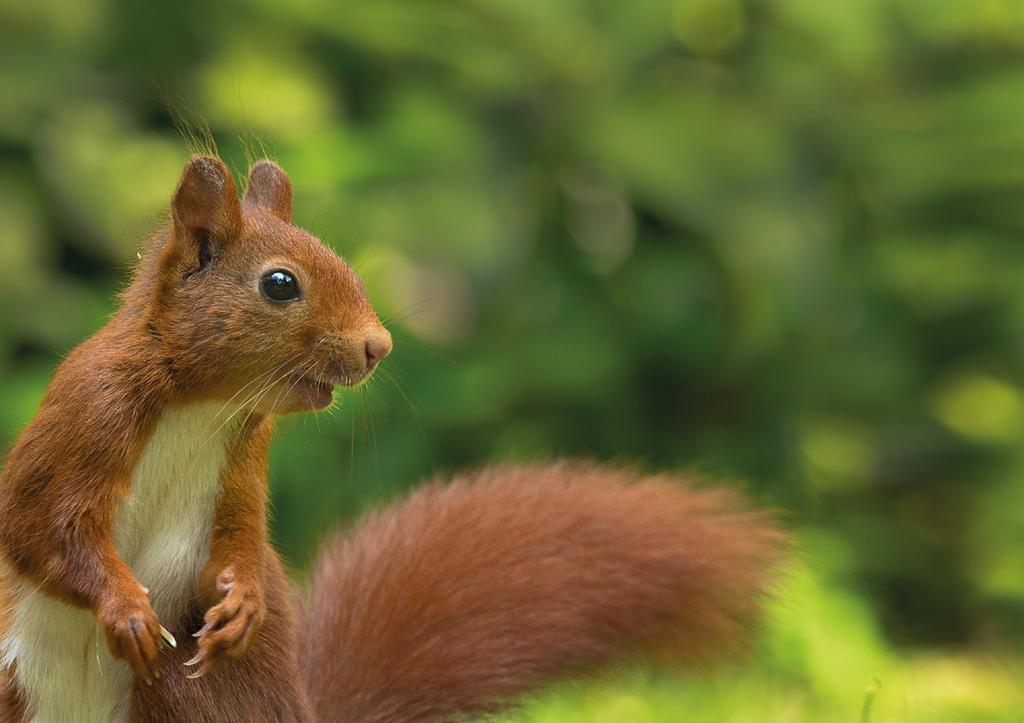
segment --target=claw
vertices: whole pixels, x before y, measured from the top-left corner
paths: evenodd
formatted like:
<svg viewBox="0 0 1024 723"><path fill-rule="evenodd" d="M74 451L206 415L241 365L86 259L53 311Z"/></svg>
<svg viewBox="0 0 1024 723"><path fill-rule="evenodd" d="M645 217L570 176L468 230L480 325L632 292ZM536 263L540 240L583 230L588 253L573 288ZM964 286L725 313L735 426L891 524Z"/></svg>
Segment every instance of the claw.
<svg viewBox="0 0 1024 723"><path fill-rule="evenodd" d="M201 629L191 635L195 638L200 638L209 631L212 627L212 623L206 623Z"/></svg>
<svg viewBox="0 0 1024 723"><path fill-rule="evenodd" d="M189 679L196 679L201 677L205 674L207 670L205 666L204 666L194 672L190 673L186 676Z"/></svg>
<svg viewBox="0 0 1024 723"><path fill-rule="evenodd" d="M183 664L186 666L193 666L201 662L203 657L202 651L198 652L193 658Z"/></svg>
<svg viewBox="0 0 1024 723"><path fill-rule="evenodd" d="M161 624L160 629L160 634L163 639L172 649L176 649L177 645L175 637L165 628Z"/></svg>

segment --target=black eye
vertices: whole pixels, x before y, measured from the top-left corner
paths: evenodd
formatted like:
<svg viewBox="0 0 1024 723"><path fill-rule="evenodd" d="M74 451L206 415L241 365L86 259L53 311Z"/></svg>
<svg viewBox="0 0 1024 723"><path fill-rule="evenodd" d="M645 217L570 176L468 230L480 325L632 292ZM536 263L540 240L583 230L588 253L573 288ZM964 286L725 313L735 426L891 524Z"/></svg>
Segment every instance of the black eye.
<svg viewBox="0 0 1024 723"><path fill-rule="evenodd" d="M298 300L300 295L297 281L290 271L282 269L267 271L260 279L260 288L264 297L271 301L278 302L284 302Z"/></svg>

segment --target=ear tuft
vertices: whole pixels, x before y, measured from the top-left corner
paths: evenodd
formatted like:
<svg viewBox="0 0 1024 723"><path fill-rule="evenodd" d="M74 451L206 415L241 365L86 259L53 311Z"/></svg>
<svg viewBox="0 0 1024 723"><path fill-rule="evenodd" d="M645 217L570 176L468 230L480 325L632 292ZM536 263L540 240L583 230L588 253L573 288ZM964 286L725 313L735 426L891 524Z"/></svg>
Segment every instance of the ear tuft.
<svg viewBox="0 0 1024 723"><path fill-rule="evenodd" d="M285 222L291 223L292 213L292 188L291 183L287 175L281 167L272 161L264 159L257 162L251 168L247 187L244 197L244 201L247 206L259 206Z"/></svg>
<svg viewBox="0 0 1024 723"><path fill-rule="evenodd" d="M172 214L176 230L198 240L213 235L225 240L241 226L241 211L234 182L227 166L218 158L211 156L195 156L187 164L172 201Z"/></svg>

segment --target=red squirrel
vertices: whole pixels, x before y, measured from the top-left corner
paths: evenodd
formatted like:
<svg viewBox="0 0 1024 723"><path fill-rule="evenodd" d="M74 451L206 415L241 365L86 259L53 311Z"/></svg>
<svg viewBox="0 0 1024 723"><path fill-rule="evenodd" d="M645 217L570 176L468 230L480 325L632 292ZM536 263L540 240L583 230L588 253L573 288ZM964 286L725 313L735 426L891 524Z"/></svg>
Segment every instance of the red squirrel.
<svg viewBox="0 0 1024 723"><path fill-rule="evenodd" d="M227 166L215 156L196 156L188 163L172 199L170 221L145 246L117 313L59 365L38 412L11 449L0 476L0 551L3 560L0 719L14 721L452 721L499 711L524 693L564 676L588 673L641 655L682 662L704 661L744 646L786 539L770 515L750 508L737 494L585 463L496 467L424 487L324 544L307 599L290 584L267 535L267 458L273 415L322 409L331 403L334 387L360 384L393 347L355 272L314 236L292 224L292 185L281 167L266 159L253 165L241 200Z"/></svg>

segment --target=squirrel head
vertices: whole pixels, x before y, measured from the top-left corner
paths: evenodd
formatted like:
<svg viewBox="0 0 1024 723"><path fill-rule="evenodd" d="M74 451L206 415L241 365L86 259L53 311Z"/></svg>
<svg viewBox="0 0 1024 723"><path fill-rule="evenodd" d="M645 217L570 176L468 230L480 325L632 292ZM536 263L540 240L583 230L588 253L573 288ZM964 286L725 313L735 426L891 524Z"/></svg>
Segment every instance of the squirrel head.
<svg viewBox="0 0 1024 723"><path fill-rule="evenodd" d="M159 340L164 362L181 394L230 401L262 411L280 413L321 409L331 404L334 385L354 386L367 378L392 348L392 340L368 300L361 280L341 258L307 231L292 225L292 186L285 172L270 160L261 160L251 167L245 192L240 201L230 171L219 158L199 155L188 162L171 202L172 221L152 259L145 258L138 271L137 294L145 294L146 330Z"/></svg>

